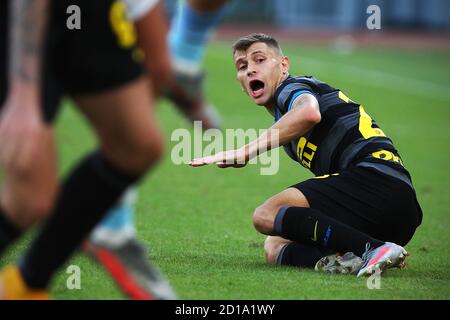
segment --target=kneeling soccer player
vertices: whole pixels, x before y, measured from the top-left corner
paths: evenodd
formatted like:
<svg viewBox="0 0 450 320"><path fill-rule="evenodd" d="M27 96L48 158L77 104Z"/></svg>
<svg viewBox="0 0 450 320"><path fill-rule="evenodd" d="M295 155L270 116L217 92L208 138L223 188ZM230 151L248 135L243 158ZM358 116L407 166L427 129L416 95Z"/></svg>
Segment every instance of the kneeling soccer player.
<svg viewBox="0 0 450 320"><path fill-rule="evenodd" d="M403 267L407 252L403 247L409 242L422 220L422 212L417 200L410 176L392 142L365 111L363 106L351 100L340 90L309 76L289 76L289 60L282 52L276 40L264 34L252 34L238 40L233 47L234 62L237 72L237 77L243 89L257 105L264 106L275 119L275 124L252 142L239 149L219 153L215 155L193 160L190 165L197 166L214 163L221 167L241 167L257 155L281 144L289 156L314 173L315 177L292 186L269 199L256 209L253 216L254 227L260 232L267 235L265 250L267 261L272 264L298 266L339 273L355 273L359 276L372 274L378 270L382 272L391 267Z"/></svg>

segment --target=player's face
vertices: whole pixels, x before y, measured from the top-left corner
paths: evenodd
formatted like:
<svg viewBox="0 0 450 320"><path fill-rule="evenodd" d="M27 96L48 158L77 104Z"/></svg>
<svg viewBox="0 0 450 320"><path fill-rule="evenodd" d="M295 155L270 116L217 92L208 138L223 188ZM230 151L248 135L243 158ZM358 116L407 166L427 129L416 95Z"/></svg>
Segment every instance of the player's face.
<svg viewBox="0 0 450 320"><path fill-rule="evenodd" d="M234 55L234 61L237 72L237 78L243 89L257 105L270 106L273 102L273 97L277 88L287 75L288 67L288 59L279 54L277 50L272 48L261 42L253 43L246 51L236 51Z"/></svg>

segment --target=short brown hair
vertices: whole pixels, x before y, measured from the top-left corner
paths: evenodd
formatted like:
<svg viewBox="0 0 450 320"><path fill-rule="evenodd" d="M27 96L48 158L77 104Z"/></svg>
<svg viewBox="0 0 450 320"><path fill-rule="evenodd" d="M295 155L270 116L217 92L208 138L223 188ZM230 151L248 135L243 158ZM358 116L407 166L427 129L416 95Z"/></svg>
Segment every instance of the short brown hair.
<svg viewBox="0 0 450 320"><path fill-rule="evenodd" d="M252 33L252 34L239 38L232 46L234 55L236 51L244 51L248 49L249 47L255 43L261 42L266 44L268 46L275 49L282 55L282 51L276 39L268 35L261 33Z"/></svg>

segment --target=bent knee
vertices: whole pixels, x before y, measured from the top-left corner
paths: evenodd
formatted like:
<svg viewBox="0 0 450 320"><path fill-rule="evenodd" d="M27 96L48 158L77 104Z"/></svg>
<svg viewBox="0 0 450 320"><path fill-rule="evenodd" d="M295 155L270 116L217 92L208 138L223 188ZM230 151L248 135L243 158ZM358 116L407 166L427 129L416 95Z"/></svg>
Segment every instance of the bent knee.
<svg viewBox="0 0 450 320"><path fill-rule="evenodd" d="M268 237L265 242L264 246L265 256L267 263L271 265L275 265L278 264L278 259L280 254L282 250L289 242L289 241L283 239L282 241L272 240L276 237Z"/></svg>
<svg viewBox="0 0 450 320"><path fill-rule="evenodd" d="M255 229L264 234L268 235L272 235L274 231L274 220L277 212L265 204L263 204L255 209L252 220L254 225Z"/></svg>

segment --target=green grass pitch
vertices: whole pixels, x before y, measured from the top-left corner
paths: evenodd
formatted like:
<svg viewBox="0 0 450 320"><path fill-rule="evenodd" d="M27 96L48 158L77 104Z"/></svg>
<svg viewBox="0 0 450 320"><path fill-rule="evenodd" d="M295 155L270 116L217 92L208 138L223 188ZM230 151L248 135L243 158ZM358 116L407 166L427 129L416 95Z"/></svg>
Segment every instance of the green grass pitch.
<svg viewBox="0 0 450 320"><path fill-rule="evenodd" d="M215 167L192 168L185 165L175 166L170 159L171 148L176 144L169 139L173 130L181 127L192 128L165 100L160 103L157 112L167 140L166 156L160 165L146 179L140 187L140 197L137 205L136 222L139 237L151 248L150 259L162 269L182 299L450 299L450 73L450 54L446 53L419 51L358 49L348 54L340 54L327 47L317 47L289 44L284 44L285 54L291 57L291 74L310 74L339 88L352 99L364 105L366 110L380 125L386 134L393 139L413 177L413 181L424 212L424 222L406 248L410 253L407 270L390 270L382 277L380 290L368 290L365 280L350 276L328 275L295 268L277 268L269 266L264 262L263 247L264 237L255 231L251 222L252 211L267 198L288 186L310 177L309 173L282 153L279 173L272 176L260 176L258 166L252 165L242 169L219 169ZM240 89L235 76L228 42L216 42L209 47L206 58L208 99L216 104L223 118L225 128L266 128L274 122L263 109L253 105ZM61 270L53 281L52 292L58 299L123 299L124 297L101 267L79 253L68 264L80 265L81 271L81 290L67 290L65 268ZM57 128L61 173L65 172L79 156L94 146L92 133L77 112L67 102L59 117ZM29 236L13 248L2 261L1 266L15 260L28 242Z"/></svg>

